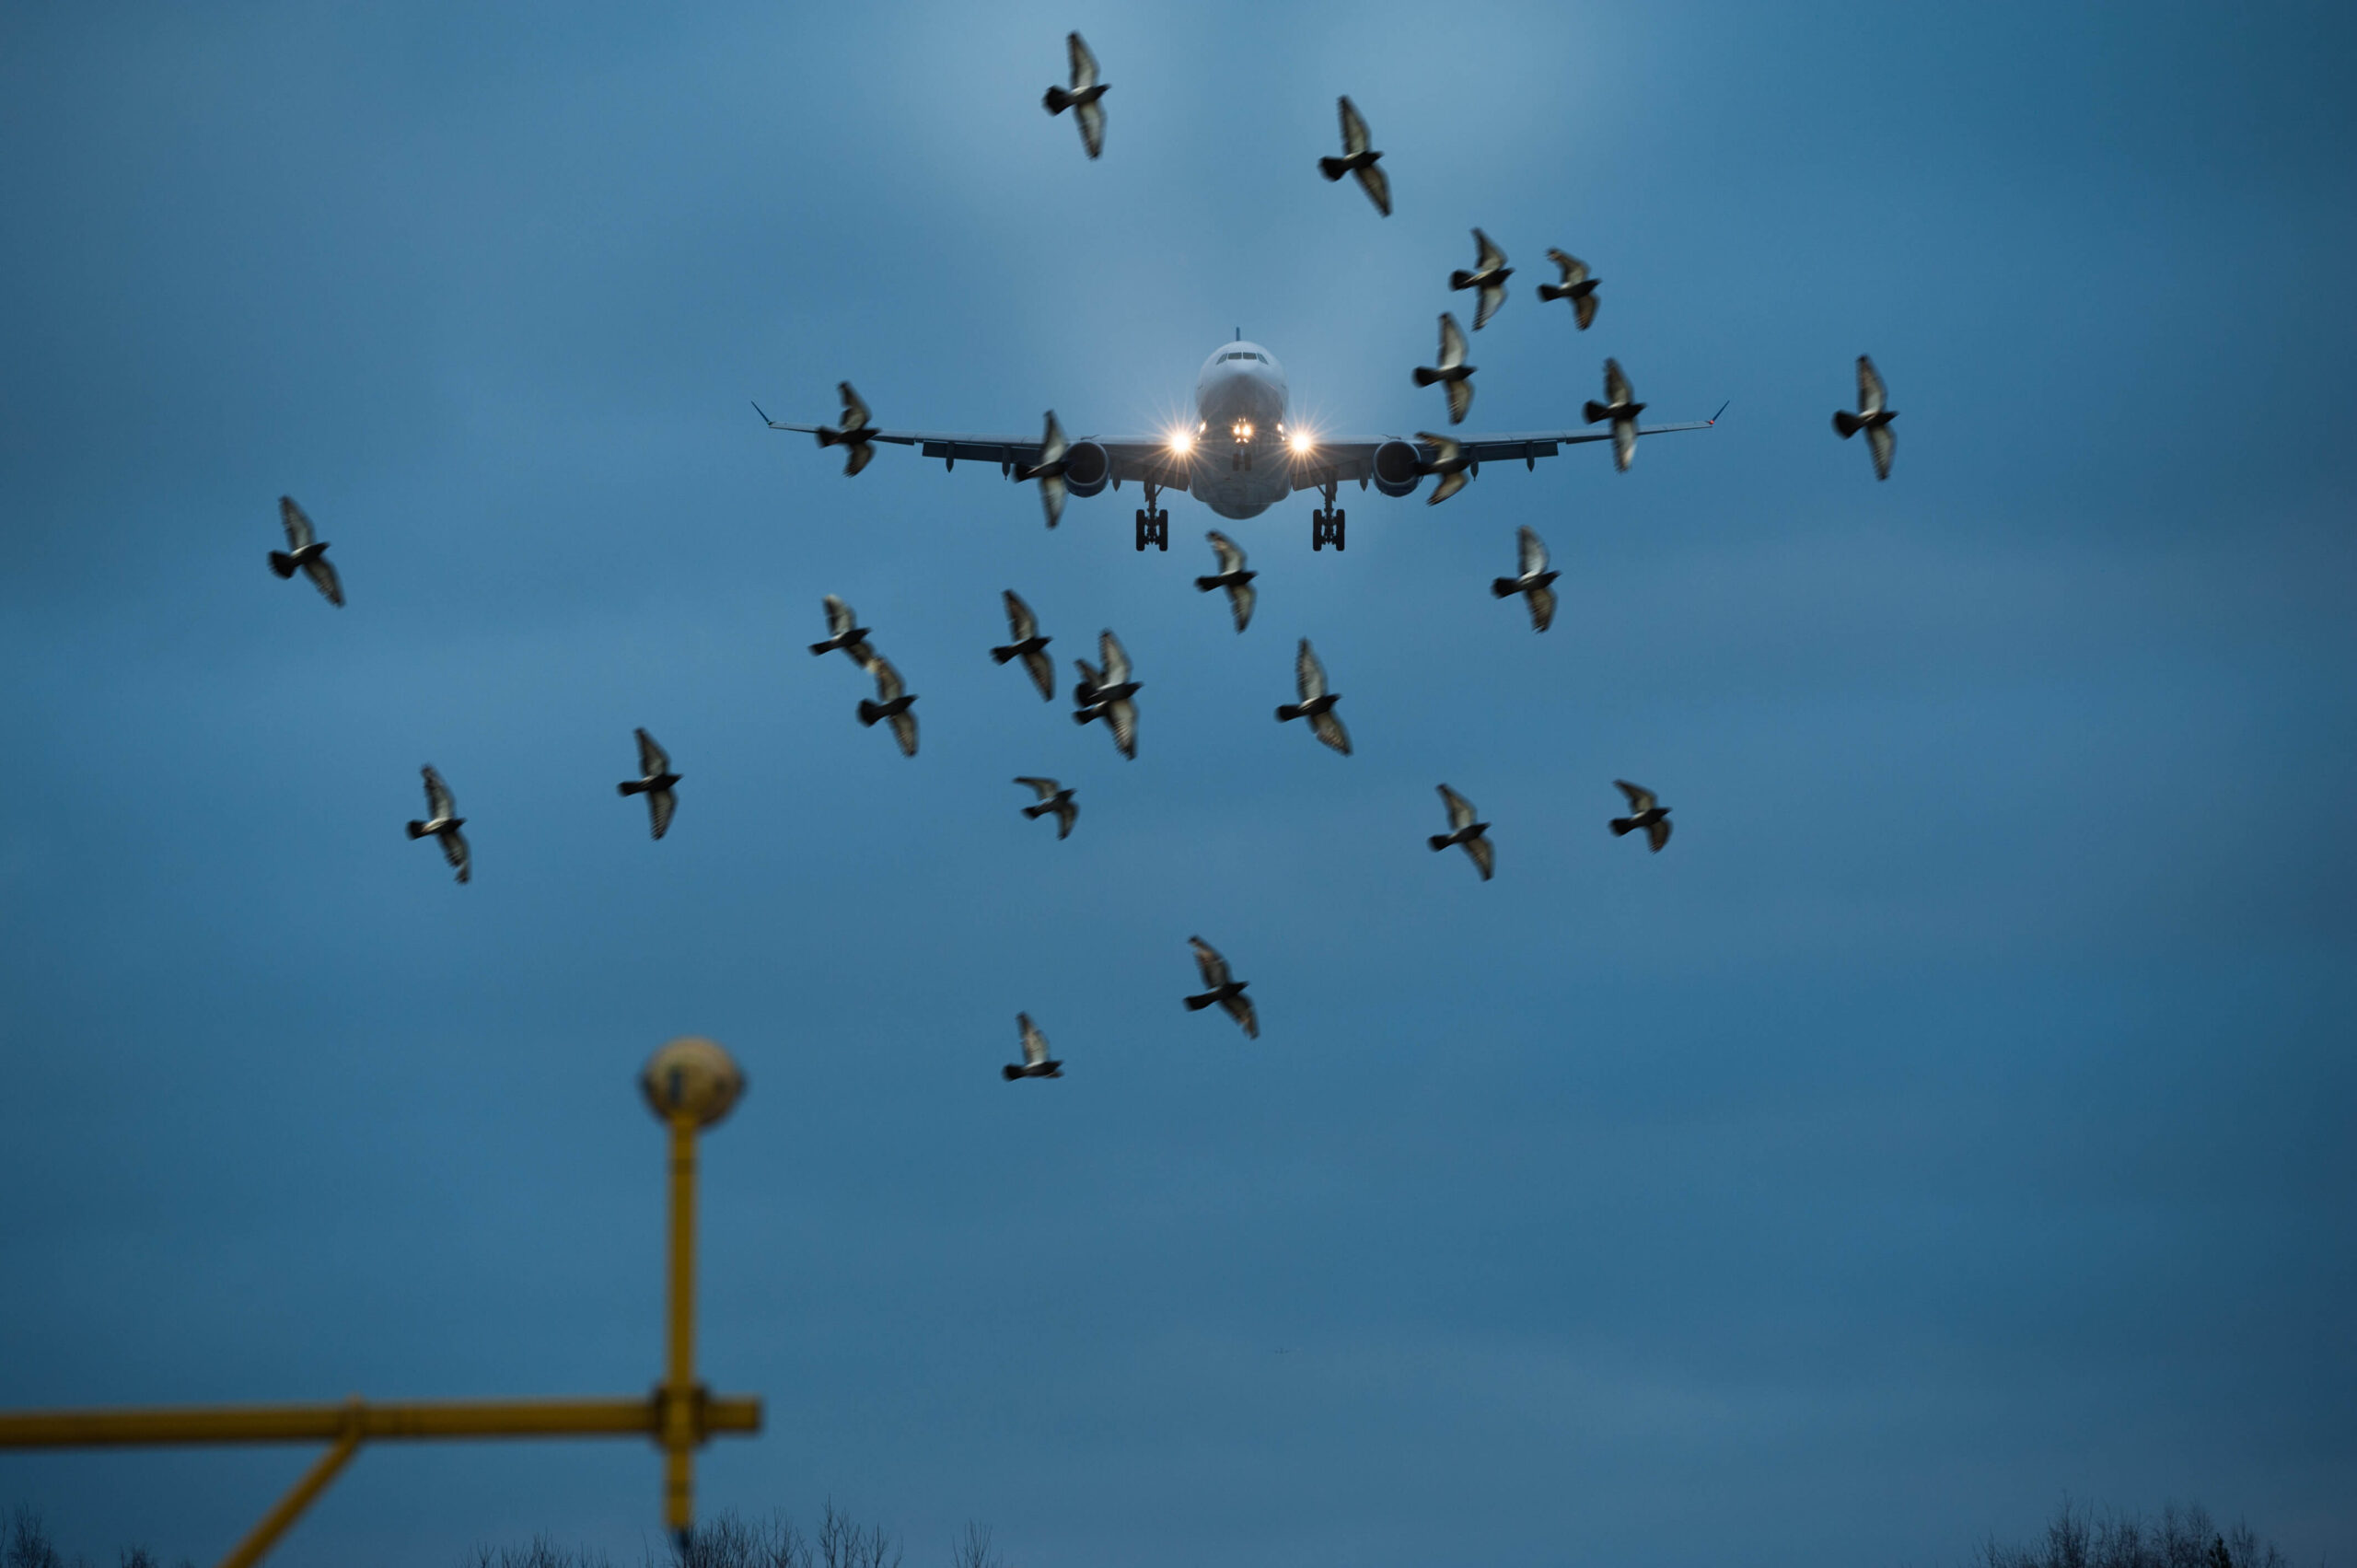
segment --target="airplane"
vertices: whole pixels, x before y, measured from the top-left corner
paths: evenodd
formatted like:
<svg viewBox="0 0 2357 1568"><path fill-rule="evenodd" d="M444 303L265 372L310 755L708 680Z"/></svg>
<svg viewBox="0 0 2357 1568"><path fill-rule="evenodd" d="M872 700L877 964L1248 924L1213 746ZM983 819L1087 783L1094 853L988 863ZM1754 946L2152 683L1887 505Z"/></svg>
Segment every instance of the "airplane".
<svg viewBox="0 0 2357 1568"><path fill-rule="evenodd" d="M849 474L865 467L876 442L915 447L950 470L958 459L997 463L1003 475L1019 482L1038 479L1050 528L1061 519L1064 494L1089 498L1129 479L1144 487L1145 505L1135 513L1135 549L1168 549L1168 515L1156 505L1163 490L1190 494L1223 518L1252 518L1298 490L1318 490L1324 505L1313 511L1312 551L1346 548L1346 514L1336 505L1339 487L1353 479L1395 499L1414 494L1427 474L1442 475L1428 505L1455 494L1483 462L1522 459L1528 469L1565 446L1612 439L1611 429L1544 431L1498 436L1329 436L1286 424L1290 396L1283 368L1264 346L1240 337L1212 353L1196 378L1194 425L1155 436L1065 438L1051 410L1039 437L884 430L871 425L866 407L846 383L843 427L781 423L754 407L770 429L817 436L820 445L850 447ZM1639 436L1712 428L1719 414L1708 420L1639 427Z"/></svg>

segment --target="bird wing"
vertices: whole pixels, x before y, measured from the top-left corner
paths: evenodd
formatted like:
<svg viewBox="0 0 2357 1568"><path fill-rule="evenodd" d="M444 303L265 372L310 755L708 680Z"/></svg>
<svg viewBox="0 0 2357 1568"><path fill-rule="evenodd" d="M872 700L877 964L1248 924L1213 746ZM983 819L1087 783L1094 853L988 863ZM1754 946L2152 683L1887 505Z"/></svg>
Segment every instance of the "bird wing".
<svg viewBox="0 0 2357 1568"><path fill-rule="evenodd" d="M1103 667L1102 685L1122 685L1131 679L1132 668L1129 656L1118 637L1109 628L1100 632L1099 650Z"/></svg>
<svg viewBox="0 0 2357 1568"><path fill-rule="evenodd" d="M1348 96L1341 96L1338 102L1342 145L1345 156L1353 156L1370 149L1371 142L1368 127Z"/></svg>
<svg viewBox="0 0 2357 1568"><path fill-rule="evenodd" d="M1305 703L1326 693L1328 689L1326 673L1308 639L1304 638L1299 641L1296 658L1296 686L1300 699Z"/></svg>
<svg viewBox="0 0 2357 1568"><path fill-rule="evenodd" d="M872 461L877 448L870 442L859 441L849 445L846 449L846 459L844 470L845 477L856 476Z"/></svg>
<svg viewBox="0 0 2357 1568"><path fill-rule="evenodd" d="M1866 432L1873 459L1878 478L1887 480L1889 474L1896 444L1895 433L1888 424L1869 426Z"/></svg>
<svg viewBox="0 0 2357 1568"><path fill-rule="evenodd" d="M1347 730L1331 709L1310 716L1310 727L1318 740L1340 754L1349 757L1352 749Z"/></svg>
<svg viewBox="0 0 2357 1568"><path fill-rule="evenodd" d="M1518 555L1521 575L1530 577L1545 571L1549 563L1549 555L1542 540L1531 528L1524 526L1518 528Z"/></svg>
<svg viewBox="0 0 2357 1568"><path fill-rule="evenodd" d="M1626 472L1632 463L1638 441L1638 428L1634 420L1616 420L1611 426L1616 470Z"/></svg>
<svg viewBox="0 0 2357 1568"><path fill-rule="evenodd" d="M1208 989L1216 989L1228 983L1230 977L1229 966L1222 955L1199 936L1191 936L1190 941L1203 985Z"/></svg>
<svg viewBox="0 0 2357 1568"><path fill-rule="evenodd" d="M1469 475L1465 470L1458 470L1443 475L1427 499L1427 505L1436 505L1453 496L1469 482Z"/></svg>
<svg viewBox="0 0 2357 1568"><path fill-rule="evenodd" d="M1040 499L1047 528L1053 528L1059 525L1067 496L1067 485L1062 477L1056 473L1038 475Z"/></svg>
<svg viewBox="0 0 2357 1568"><path fill-rule="evenodd" d="M1492 880L1494 867L1494 847L1487 836L1483 835L1466 841L1462 845L1476 865L1482 880Z"/></svg>
<svg viewBox="0 0 2357 1568"><path fill-rule="evenodd" d="M1035 776L1017 776L1012 782L1032 788L1039 799L1043 801L1051 799L1059 792L1060 784L1056 779Z"/></svg>
<svg viewBox="0 0 2357 1568"><path fill-rule="evenodd" d="M1067 798L1059 803L1054 808L1059 819L1059 840L1068 838L1078 815L1076 801Z"/></svg>
<svg viewBox="0 0 2357 1568"><path fill-rule="evenodd" d="M1593 291L1576 297L1573 302L1578 329L1585 331L1592 325L1596 313L1598 302L1597 296Z"/></svg>
<svg viewBox="0 0 2357 1568"><path fill-rule="evenodd" d="M1633 813L1642 813L1654 809L1658 804L1656 796L1652 791L1624 780L1615 780L1615 785L1624 794Z"/></svg>
<svg viewBox="0 0 2357 1568"><path fill-rule="evenodd" d="M1245 553L1231 539L1216 529L1208 531L1206 538L1213 549L1223 574L1242 570L1246 566L1247 558Z"/></svg>
<svg viewBox="0 0 2357 1568"><path fill-rule="evenodd" d="M1434 447L1433 462L1435 467L1444 466L1455 462L1461 455L1461 444L1454 438L1433 432L1423 431L1417 433L1417 439Z"/></svg>
<svg viewBox="0 0 2357 1568"><path fill-rule="evenodd" d="M1634 401L1633 390L1628 379L1615 359L1608 358L1605 364L1605 377L1606 402L1610 405L1624 405Z"/></svg>
<svg viewBox="0 0 2357 1568"><path fill-rule="evenodd" d="M1507 259L1480 228L1477 227L1471 230L1478 248L1477 271L1486 272L1505 266Z"/></svg>
<svg viewBox="0 0 2357 1568"><path fill-rule="evenodd" d="M456 816L454 796L436 770L429 765L421 769L427 800L429 820L438 821L447 819Z"/></svg>
<svg viewBox="0 0 2357 1568"><path fill-rule="evenodd" d="M1258 1040L1258 1031L1256 1008L1248 995L1239 993L1222 998L1221 1005L1242 1028L1248 1038Z"/></svg>
<svg viewBox="0 0 2357 1568"><path fill-rule="evenodd" d="M323 553L309 558L304 562L304 569L308 576L331 604L341 607L345 603L337 571Z"/></svg>
<svg viewBox="0 0 2357 1568"><path fill-rule="evenodd" d="M1084 659L1076 657L1073 661L1080 678L1081 685L1092 692L1107 683L1102 672ZM1075 703L1081 702L1080 693L1075 692Z"/></svg>
<svg viewBox="0 0 2357 1568"><path fill-rule="evenodd" d="M904 682L894 666L881 656L877 656L870 668L876 680L879 698L882 702L888 703L901 696L905 691Z"/></svg>
<svg viewBox="0 0 2357 1568"><path fill-rule="evenodd" d="M1027 651L1022 656L1023 665L1044 700L1052 700L1054 678L1051 659L1041 650L1037 648Z"/></svg>
<svg viewBox="0 0 2357 1568"><path fill-rule="evenodd" d="M1099 64L1079 32L1068 32L1067 41L1071 87L1076 92L1095 85L1099 79Z"/></svg>
<svg viewBox="0 0 2357 1568"><path fill-rule="evenodd" d="M847 603L832 593L824 596L825 611L830 634L839 636L856 626L855 613Z"/></svg>
<svg viewBox="0 0 2357 1568"><path fill-rule="evenodd" d="M1436 368L1446 370L1464 365L1468 351L1468 342L1451 312L1444 312L1439 319L1439 354Z"/></svg>
<svg viewBox="0 0 2357 1568"><path fill-rule="evenodd" d="M1388 216L1392 211L1391 192L1387 176L1378 166L1370 165L1355 170L1355 177L1382 215Z"/></svg>
<svg viewBox="0 0 2357 1568"><path fill-rule="evenodd" d="M1226 590L1237 632L1242 633L1248 626L1257 600L1256 590L1249 582L1237 582L1227 585Z"/></svg>
<svg viewBox="0 0 2357 1568"><path fill-rule="evenodd" d="M1056 463L1064 458L1069 448L1069 442L1053 411L1050 410L1045 412L1040 460L1038 466L1043 467Z"/></svg>
<svg viewBox="0 0 2357 1568"><path fill-rule="evenodd" d="M1012 589L1003 591L1003 597L1012 641L1020 643L1028 640L1038 633L1038 624L1036 617L1025 600Z"/></svg>
<svg viewBox="0 0 2357 1568"><path fill-rule="evenodd" d="M1543 633L1550 627L1557 607L1557 597L1551 587L1541 585L1533 587L1526 592L1534 631Z"/></svg>
<svg viewBox="0 0 2357 1568"><path fill-rule="evenodd" d="M457 870L456 880L462 884L470 882L470 846L461 832L455 829L449 829L437 835L447 864Z"/></svg>
<svg viewBox="0 0 2357 1568"><path fill-rule="evenodd" d="M654 777L670 772L670 761L667 753L644 728L641 727L634 730L642 772L644 777Z"/></svg>
<svg viewBox="0 0 2357 1568"><path fill-rule="evenodd" d="M1436 786L1439 794L1443 797L1452 830L1460 830L1471 824L1476 819L1476 813L1472 805L1445 783Z"/></svg>
<svg viewBox="0 0 2357 1568"><path fill-rule="evenodd" d="M912 757L916 754L918 747L917 723L911 711L903 710L891 715L889 722L896 739L904 756Z"/></svg>
<svg viewBox="0 0 2357 1568"><path fill-rule="evenodd" d="M650 813L652 837L657 841L664 837L676 811L676 793L668 789L648 792L647 798Z"/></svg>
<svg viewBox="0 0 2357 1568"><path fill-rule="evenodd" d="M1560 249L1550 248L1547 253L1549 260L1558 266L1562 274L1562 283L1567 286L1586 280L1589 273L1585 263Z"/></svg>
<svg viewBox="0 0 2357 1568"><path fill-rule="evenodd" d="M838 389L842 406L841 417L842 428L849 430L868 428L872 418L871 412L848 381L839 382Z"/></svg>
<svg viewBox="0 0 2357 1568"><path fill-rule="evenodd" d="M1671 836L1672 825L1668 818L1665 817L1656 819L1649 825L1647 831L1651 850L1656 854L1666 845Z"/></svg>
<svg viewBox="0 0 2357 1568"><path fill-rule="evenodd" d="M1508 292L1503 283L1492 282L1483 285L1479 290L1476 314L1475 330L1480 330L1504 302Z"/></svg>
<svg viewBox="0 0 2357 1568"><path fill-rule="evenodd" d="M1076 105L1075 119L1086 155L1091 160L1099 157L1103 149L1106 120L1101 100L1092 99Z"/></svg>
<svg viewBox="0 0 2357 1568"><path fill-rule="evenodd" d="M1133 701L1126 697L1116 700L1106 706L1106 718L1111 727L1117 748L1126 758L1134 759L1136 748L1137 709Z"/></svg>
<svg viewBox="0 0 2357 1568"><path fill-rule="evenodd" d="M1869 356L1862 354L1857 359L1858 412L1863 415L1870 415L1883 411L1886 405L1887 392L1885 386Z"/></svg>
<svg viewBox="0 0 2357 1568"><path fill-rule="evenodd" d="M1469 379L1457 379L1446 383L1446 392L1452 424L1461 423L1469 410L1473 395L1473 388Z"/></svg>
<svg viewBox="0 0 2357 1568"><path fill-rule="evenodd" d="M1027 1013L1018 1013L1022 1053L1027 1066L1037 1066L1050 1058L1048 1042Z"/></svg>
<svg viewBox="0 0 2357 1568"><path fill-rule="evenodd" d="M296 502L290 496L282 496L280 504L282 524L292 550L298 550L315 541L316 534L310 520Z"/></svg>

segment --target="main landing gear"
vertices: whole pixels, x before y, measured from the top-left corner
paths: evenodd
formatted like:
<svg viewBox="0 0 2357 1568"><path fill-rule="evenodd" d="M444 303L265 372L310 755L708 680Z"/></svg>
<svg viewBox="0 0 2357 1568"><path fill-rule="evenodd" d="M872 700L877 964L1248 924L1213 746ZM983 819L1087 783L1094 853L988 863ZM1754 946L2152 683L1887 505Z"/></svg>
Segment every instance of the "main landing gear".
<svg viewBox="0 0 2357 1568"><path fill-rule="evenodd" d="M1335 505L1337 484L1329 483L1323 487L1325 505L1323 508L1313 510L1313 552L1323 549L1329 542L1338 552L1345 548L1345 531L1346 513Z"/></svg>
<svg viewBox="0 0 2357 1568"><path fill-rule="evenodd" d="M1148 482L1145 485L1145 506L1135 513L1135 550L1143 552L1152 545L1165 552L1168 550L1168 516L1167 510L1156 510L1157 486Z"/></svg>

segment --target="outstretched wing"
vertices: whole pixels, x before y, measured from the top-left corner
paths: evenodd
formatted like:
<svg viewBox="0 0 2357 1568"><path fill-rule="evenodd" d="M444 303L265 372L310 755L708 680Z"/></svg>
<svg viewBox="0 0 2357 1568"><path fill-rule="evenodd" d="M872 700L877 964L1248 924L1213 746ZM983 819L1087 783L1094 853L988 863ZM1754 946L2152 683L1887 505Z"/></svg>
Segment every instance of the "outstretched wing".
<svg viewBox="0 0 2357 1568"><path fill-rule="evenodd" d="M282 496L280 504L282 523L291 550L299 550L314 541L317 535L310 520L292 496Z"/></svg>
<svg viewBox="0 0 2357 1568"><path fill-rule="evenodd" d="M1027 1013L1018 1013L1022 1053L1027 1066L1037 1066L1049 1059L1049 1044ZM1076 43L1078 35L1074 33L1074 38Z"/></svg>
<svg viewBox="0 0 2357 1568"><path fill-rule="evenodd" d="M1124 696L1106 705L1105 717L1111 729L1117 748L1126 758L1134 760L1136 752L1137 709L1133 701Z"/></svg>
<svg viewBox="0 0 2357 1568"><path fill-rule="evenodd" d="M1353 156L1370 149L1371 143L1370 135L1366 123L1348 96L1341 96L1338 101L1342 146L1345 156Z"/></svg>
<svg viewBox="0 0 2357 1568"><path fill-rule="evenodd" d="M1227 962L1220 953L1198 936L1190 936L1190 941L1203 985L1208 989L1216 989L1228 983L1231 974ZM1343 99L1346 109L1349 100Z"/></svg>
<svg viewBox="0 0 2357 1568"><path fill-rule="evenodd" d="M1258 1039L1257 1015L1253 1002L1248 994L1239 993L1221 999L1221 1007L1241 1026L1248 1038Z"/></svg>
<svg viewBox="0 0 2357 1568"><path fill-rule="evenodd" d="M1616 470L1624 472L1630 469L1635 454L1639 433L1638 426L1633 419L1614 420L1611 429Z"/></svg>
<svg viewBox="0 0 2357 1568"><path fill-rule="evenodd" d="M1392 200L1387 175L1379 166L1370 165L1355 170L1355 177L1382 215L1388 216L1392 211Z"/></svg>
<svg viewBox="0 0 2357 1568"><path fill-rule="evenodd" d="M1521 575L1529 578L1545 571L1549 563L1549 555L1542 540L1531 528L1525 526L1518 528L1518 555Z"/></svg>
<svg viewBox="0 0 2357 1568"><path fill-rule="evenodd" d="M1213 549L1222 575L1244 569L1247 562L1246 554L1234 541L1223 533L1214 529L1207 532L1207 539Z"/></svg>
<svg viewBox="0 0 2357 1568"><path fill-rule="evenodd" d="M855 613L847 603L832 593L823 597L830 634L838 636L852 630L856 624Z"/></svg>
<svg viewBox="0 0 2357 1568"><path fill-rule="evenodd" d="M1467 341L1452 313L1444 312L1439 319L1439 355L1436 367L1444 370L1459 366L1465 363L1468 351Z"/></svg>
<svg viewBox="0 0 2357 1568"><path fill-rule="evenodd" d="M1870 357L1862 354L1856 361L1859 410L1861 415L1870 415L1883 411L1887 402L1887 389Z"/></svg>
<svg viewBox="0 0 2357 1568"><path fill-rule="evenodd" d="M1054 680L1052 662L1043 650L1034 648L1021 655L1025 668L1044 700L1052 700Z"/></svg>
<svg viewBox="0 0 2357 1568"><path fill-rule="evenodd" d="M1435 786L1444 800L1452 830L1462 830L1477 819L1477 814L1472 805L1446 784Z"/></svg>
<svg viewBox="0 0 2357 1568"><path fill-rule="evenodd" d="M1526 593L1534 630L1542 633L1550 627L1557 607L1557 596L1551 587L1540 585L1530 587Z"/></svg>
<svg viewBox="0 0 2357 1568"><path fill-rule="evenodd" d="M456 870L456 881L464 884L470 881L471 859L470 844L461 832L452 828L438 835L447 863Z"/></svg>
<svg viewBox="0 0 2357 1568"><path fill-rule="evenodd" d="M1086 156L1093 160L1101 157L1104 143L1106 118L1101 100L1094 99L1078 104L1074 112Z"/></svg>
<svg viewBox="0 0 2357 1568"><path fill-rule="evenodd" d="M429 820L444 820L457 816L454 796L436 770L429 765L421 769L426 796Z"/></svg>
<svg viewBox="0 0 2357 1568"><path fill-rule="evenodd" d="M1079 33L1072 30L1067 38L1071 87L1075 93L1094 85L1099 80L1099 64Z"/></svg>
<svg viewBox="0 0 2357 1568"><path fill-rule="evenodd" d="M1061 787L1057 779L1035 776L1017 776L1012 782L1031 788L1039 799L1043 801L1053 798Z"/></svg>
<svg viewBox="0 0 2357 1568"><path fill-rule="evenodd" d="M1866 435L1878 479L1887 480L1889 476L1896 443L1895 433L1887 424L1867 427Z"/></svg>
<svg viewBox="0 0 2357 1568"><path fill-rule="evenodd" d="M1562 285L1568 286L1585 281L1590 273L1585 263L1560 249L1550 248L1547 256L1561 271Z"/></svg>
<svg viewBox="0 0 2357 1568"><path fill-rule="evenodd" d="M1118 636L1109 628L1100 633L1099 650L1103 667L1102 685L1118 685L1125 683L1131 679L1132 668L1130 659Z"/></svg>
<svg viewBox="0 0 2357 1568"><path fill-rule="evenodd" d="M337 571L323 553L309 558L304 563L305 574L333 606L342 607L345 603Z"/></svg>
<svg viewBox="0 0 2357 1568"><path fill-rule="evenodd" d="M643 726L634 730L643 777L653 777L670 772L670 761L667 753Z"/></svg>
<svg viewBox="0 0 2357 1568"><path fill-rule="evenodd" d="M1257 600L1256 589L1248 581L1228 584L1226 591L1237 632L1241 633L1248 627Z"/></svg>
<svg viewBox="0 0 2357 1568"><path fill-rule="evenodd" d="M879 701L888 703L901 696L906 690L901 677L889 660L879 655L874 660L870 667L877 683Z"/></svg>
<svg viewBox="0 0 2357 1568"><path fill-rule="evenodd" d="M1481 229L1476 227L1472 231L1478 249L1477 271L1485 272L1504 267L1507 259Z"/></svg>
<svg viewBox="0 0 2357 1568"><path fill-rule="evenodd" d="M917 722L911 711L902 710L890 716L889 723L897 742L904 756L914 757L918 748Z"/></svg>
<svg viewBox="0 0 2357 1568"><path fill-rule="evenodd" d="M1577 326L1582 331L1586 331L1592 324L1597 312L1598 299L1596 293L1591 292L1575 297L1573 304Z"/></svg>
<svg viewBox="0 0 2357 1568"><path fill-rule="evenodd" d="M1650 824L1647 830L1651 852L1658 853L1671 838L1672 823L1665 816Z"/></svg>
<svg viewBox="0 0 2357 1568"><path fill-rule="evenodd" d="M665 789L649 792L647 797L650 812L652 837L657 841L664 837L676 811L676 792Z"/></svg>
<svg viewBox="0 0 2357 1568"><path fill-rule="evenodd" d="M1069 448L1069 443L1053 411L1049 409L1045 414L1039 467L1056 463L1064 458Z"/></svg>
<svg viewBox="0 0 2357 1568"><path fill-rule="evenodd" d="M848 430L867 428L872 419L871 412L848 381L839 382L839 393L842 406L841 417L842 428Z"/></svg>
<svg viewBox="0 0 2357 1568"><path fill-rule="evenodd" d="M1640 814L1654 809L1658 804L1656 796L1651 791L1626 780L1615 780L1616 786L1625 795L1632 812Z"/></svg>
<svg viewBox="0 0 2357 1568"><path fill-rule="evenodd" d="M1038 621L1026 601L1013 590L1003 590L1003 597L1012 641L1024 642L1038 633Z"/></svg>
<svg viewBox="0 0 2357 1568"><path fill-rule="evenodd" d="M1473 388L1470 379L1457 379L1445 383L1451 424L1460 424L1469 410L1473 396Z"/></svg>
<svg viewBox="0 0 2357 1568"><path fill-rule="evenodd" d="M1492 282L1482 285L1479 291L1475 325L1477 331L1482 328L1506 300L1507 291L1504 284Z"/></svg>
<svg viewBox="0 0 2357 1568"><path fill-rule="evenodd" d="M1425 502L1429 505L1440 504L1454 495L1469 482L1469 473L1464 469L1443 474Z"/></svg>
<svg viewBox="0 0 2357 1568"><path fill-rule="evenodd" d="M1310 727L1318 740L1340 754L1349 756L1353 750L1346 728L1331 709L1310 716Z"/></svg>
<svg viewBox="0 0 2357 1568"><path fill-rule="evenodd" d="M1494 865L1494 847L1487 836L1481 835L1465 842L1462 846L1476 865L1482 881L1492 880Z"/></svg>
<svg viewBox="0 0 2357 1568"><path fill-rule="evenodd" d="M1296 685L1300 699L1305 703L1325 694L1328 689L1326 673L1308 639L1304 638L1299 641L1296 658Z"/></svg>
<svg viewBox="0 0 2357 1568"><path fill-rule="evenodd" d="M1417 440L1434 447L1432 462L1437 465L1444 465L1455 462L1462 454L1462 444L1453 437L1431 432L1417 432Z"/></svg>
<svg viewBox="0 0 2357 1568"><path fill-rule="evenodd" d="M1624 405L1634 401L1633 389L1615 359L1608 358L1605 364L1605 377L1606 403L1616 406Z"/></svg>

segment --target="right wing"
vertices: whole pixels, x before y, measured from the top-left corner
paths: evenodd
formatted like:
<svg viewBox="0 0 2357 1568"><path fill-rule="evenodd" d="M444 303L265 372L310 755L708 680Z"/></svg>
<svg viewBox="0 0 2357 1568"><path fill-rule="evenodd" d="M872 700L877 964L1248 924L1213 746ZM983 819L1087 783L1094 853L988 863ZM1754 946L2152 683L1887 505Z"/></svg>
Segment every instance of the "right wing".
<svg viewBox="0 0 2357 1568"><path fill-rule="evenodd" d="M877 429L866 437L869 442L915 447L924 458L942 459L952 470L958 460L998 463L1004 477L1011 478L1021 470L1037 467L1049 459L1048 444L1041 435L1002 435ZM1174 447L1166 436L1084 436L1105 448L1111 460L1111 479L1185 491L1192 481L1192 451ZM756 402L755 409L770 429L817 436L821 426L771 420Z"/></svg>

